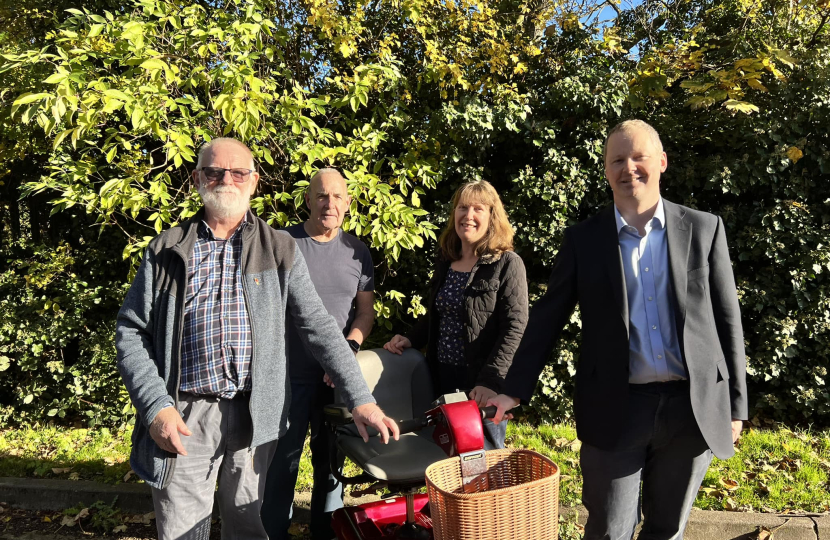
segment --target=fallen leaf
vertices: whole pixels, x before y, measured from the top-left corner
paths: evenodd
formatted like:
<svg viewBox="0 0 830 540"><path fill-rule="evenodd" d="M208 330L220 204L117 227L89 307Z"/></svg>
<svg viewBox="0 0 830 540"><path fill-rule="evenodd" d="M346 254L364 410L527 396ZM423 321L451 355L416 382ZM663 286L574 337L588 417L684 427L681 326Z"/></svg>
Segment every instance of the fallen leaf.
<svg viewBox="0 0 830 540"><path fill-rule="evenodd" d="M720 478L719 482L721 486L728 491L734 491L739 487L739 483L737 481L730 479L726 479Z"/></svg>
<svg viewBox="0 0 830 540"><path fill-rule="evenodd" d="M558 438L553 441L555 447L561 448L568 444L570 442L569 439L565 438Z"/></svg>
<svg viewBox="0 0 830 540"><path fill-rule="evenodd" d="M74 527L76 523L75 518L74 516L63 516L61 522L61 526Z"/></svg>
<svg viewBox="0 0 830 540"><path fill-rule="evenodd" d="M52 520L49 516L45 516L42 518L42 522L47 523L51 523L52 521Z"/></svg>
<svg viewBox="0 0 830 540"><path fill-rule="evenodd" d="M52 473L57 475L62 474L68 473L72 471L72 467L67 467L63 468L52 468Z"/></svg>
<svg viewBox="0 0 830 540"><path fill-rule="evenodd" d="M581 448L581 444L583 443L577 439L573 441L568 445L571 450L575 452L579 452Z"/></svg>
<svg viewBox="0 0 830 540"><path fill-rule="evenodd" d="M127 528L127 526L122 524L113 528L112 532L114 533L118 533L125 532Z"/></svg>
<svg viewBox="0 0 830 540"><path fill-rule="evenodd" d="M127 483L134 474L134 472L132 469L126 473L123 478L123 482Z"/></svg>
<svg viewBox="0 0 830 540"><path fill-rule="evenodd" d="M83 508L75 517L76 521L79 521L83 519L88 516L89 516L89 509L87 508Z"/></svg>
<svg viewBox="0 0 830 540"><path fill-rule="evenodd" d="M80 478L80 477L79 473L75 472L71 472L68 478L70 480L79 480Z"/></svg>
<svg viewBox="0 0 830 540"><path fill-rule="evenodd" d="M727 497L723 502L722 505L725 510L730 511L736 511L738 507L736 503L731 497Z"/></svg>
<svg viewBox="0 0 830 540"><path fill-rule="evenodd" d="M758 528L757 534L754 540L774 540L774 534L769 528L762 526Z"/></svg>

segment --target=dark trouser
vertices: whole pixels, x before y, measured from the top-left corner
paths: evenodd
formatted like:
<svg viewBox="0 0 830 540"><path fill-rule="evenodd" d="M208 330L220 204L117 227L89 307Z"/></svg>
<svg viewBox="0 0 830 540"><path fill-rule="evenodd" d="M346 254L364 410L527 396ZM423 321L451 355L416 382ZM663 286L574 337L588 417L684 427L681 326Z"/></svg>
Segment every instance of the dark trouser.
<svg viewBox="0 0 830 540"><path fill-rule="evenodd" d="M311 502L311 535L314 540L329 540L335 536L331 526L331 514L342 506L343 488L330 472L329 453L329 433L324 424L323 407L334 402L334 391L321 382L304 383L292 383L291 389L292 393L289 417L290 425L285 435L278 440L275 454L268 471L262 510L262 521L270 540L285 540L289 538L288 531L291 521L295 486L297 481L300 459L307 431L311 426L311 462L313 469L313 486Z"/></svg>
<svg viewBox="0 0 830 540"><path fill-rule="evenodd" d="M464 366L456 366L439 363L437 376L438 386L437 390L439 396L444 394L453 393L457 390L462 390L468 394L472 389L464 389L463 386L466 378L467 368ZM485 442L485 450L503 449L506 434L507 420L495 425L491 420L485 420L483 423Z"/></svg>
<svg viewBox="0 0 830 540"><path fill-rule="evenodd" d="M623 438L614 450L602 450L584 443L581 449L581 464L583 476L583 502L589 512L584 540L630 540L639 521L641 506L644 520L638 540L677 540L682 538L691 508L711 460L712 455L696 423L690 403L688 381L630 386L629 413Z"/></svg>

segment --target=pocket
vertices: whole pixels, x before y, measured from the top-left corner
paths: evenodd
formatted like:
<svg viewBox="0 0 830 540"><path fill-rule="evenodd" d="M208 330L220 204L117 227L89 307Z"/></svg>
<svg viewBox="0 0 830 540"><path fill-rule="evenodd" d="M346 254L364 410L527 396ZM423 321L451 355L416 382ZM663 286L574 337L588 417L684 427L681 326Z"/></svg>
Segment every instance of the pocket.
<svg viewBox="0 0 830 540"><path fill-rule="evenodd" d="M476 291L498 291L500 283L498 279L482 279L476 281L472 284L471 288Z"/></svg>
<svg viewBox="0 0 830 540"><path fill-rule="evenodd" d="M729 373L726 361L725 359L722 359L718 362L717 367L718 373L718 377L716 382L720 382L724 380L729 380Z"/></svg>
<svg viewBox="0 0 830 540"><path fill-rule="evenodd" d="M704 278L704 277L708 278L709 272L709 265L707 265L702 267L688 271L687 276L688 281L691 281L695 279Z"/></svg>

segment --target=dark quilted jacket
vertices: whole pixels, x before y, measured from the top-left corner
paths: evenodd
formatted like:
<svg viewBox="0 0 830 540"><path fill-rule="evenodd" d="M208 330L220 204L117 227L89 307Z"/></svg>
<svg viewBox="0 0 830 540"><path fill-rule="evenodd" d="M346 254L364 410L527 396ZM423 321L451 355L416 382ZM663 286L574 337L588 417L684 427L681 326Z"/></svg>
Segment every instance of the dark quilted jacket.
<svg viewBox="0 0 830 540"><path fill-rule="evenodd" d="M510 250L499 255L481 257L473 268L464 293L465 303L465 357L468 367L464 389L468 390L480 385L500 393L502 382L513 360L514 354L521 340L528 318L528 297L525 267L521 258ZM437 364L437 347L439 331L438 317L433 315L435 307L435 298L443 283L450 267L450 262L439 258L431 281L427 312L406 335L417 349L427 348L427 360L432 368ZM433 376L437 369L432 369Z"/></svg>

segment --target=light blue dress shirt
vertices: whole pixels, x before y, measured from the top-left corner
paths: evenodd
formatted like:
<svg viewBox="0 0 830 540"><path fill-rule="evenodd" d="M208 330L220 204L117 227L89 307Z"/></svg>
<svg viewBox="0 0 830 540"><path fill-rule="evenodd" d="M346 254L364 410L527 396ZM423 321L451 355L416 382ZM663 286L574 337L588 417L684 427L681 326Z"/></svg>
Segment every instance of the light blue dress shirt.
<svg viewBox="0 0 830 540"><path fill-rule="evenodd" d="M687 375L680 350L673 308L664 205L661 197L654 216L645 226L645 235L641 236L635 227L628 225L615 206L615 214L620 248L622 256L629 311L629 384L641 384L686 379Z"/></svg>

